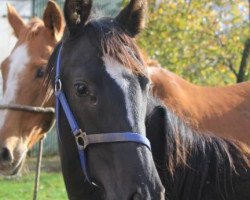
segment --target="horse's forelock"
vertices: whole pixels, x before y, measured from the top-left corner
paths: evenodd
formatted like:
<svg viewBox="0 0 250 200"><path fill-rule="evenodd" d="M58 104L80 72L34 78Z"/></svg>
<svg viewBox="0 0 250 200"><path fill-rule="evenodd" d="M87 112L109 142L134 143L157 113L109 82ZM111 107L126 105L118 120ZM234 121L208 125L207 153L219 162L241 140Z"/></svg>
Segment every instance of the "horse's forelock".
<svg viewBox="0 0 250 200"><path fill-rule="evenodd" d="M103 55L107 55L115 59L119 62L124 66L131 69L134 73L146 75L146 69L145 67L146 65L142 55L133 38L130 37L115 21L116 20L93 20L93 21L89 23L91 24L100 39L101 45L101 50L103 54Z"/></svg>
<svg viewBox="0 0 250 200"><path fill-rule="evenodd" d="M30 40L34 38L35 36L39 34L41 30L45 27L44 24L44 23L41 19L37 18L32 18L34 19L31 19L29 23L28 23L26 27L27 27L23 33L24 36L26 40Z"/></svg>

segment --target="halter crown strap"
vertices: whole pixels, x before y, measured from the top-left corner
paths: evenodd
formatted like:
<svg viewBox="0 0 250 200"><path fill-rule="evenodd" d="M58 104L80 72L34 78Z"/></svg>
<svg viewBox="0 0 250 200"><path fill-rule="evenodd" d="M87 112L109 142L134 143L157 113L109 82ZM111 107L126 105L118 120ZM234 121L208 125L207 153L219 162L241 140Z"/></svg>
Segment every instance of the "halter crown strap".
<svg viewBox="0 0 250 200"><path fill-rule="evenodd" d="M62 83L60 79L60 68L61 60L62 44L59 49L59 52L57 57L56 70L55 85L56 107L57 131L59 136L59 109L61 106L65 114L68 122L70 126L72 134L75 136L76 143L78 148L78 152L82 170L84 174L86 179L90 184L95 184L91 180L88 173L87 166L86 154L85 152L88 145L95 144L107 143L122 142L130 142L139 143L145 145L151 151L150 141L145 137L139 134L131 132L104 133L100 134L92 134L88 135L80 129L78 125L75 117L71 110L65 95L62 89Z"/></svg>

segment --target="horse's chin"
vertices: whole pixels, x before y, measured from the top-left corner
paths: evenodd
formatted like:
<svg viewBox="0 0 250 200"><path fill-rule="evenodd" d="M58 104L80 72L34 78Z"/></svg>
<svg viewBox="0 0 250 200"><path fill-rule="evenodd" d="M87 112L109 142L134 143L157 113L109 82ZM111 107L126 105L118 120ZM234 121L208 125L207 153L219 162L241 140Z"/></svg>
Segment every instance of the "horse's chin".
<svg viewBox="0 0 250 200"><path fill-rule="evenodd" d="M5 176L9 176L14 177L19 175L24 164L26 156L26 152L23 153L23 154L16 162L2 168L0 166L0 175Z"/></svg>

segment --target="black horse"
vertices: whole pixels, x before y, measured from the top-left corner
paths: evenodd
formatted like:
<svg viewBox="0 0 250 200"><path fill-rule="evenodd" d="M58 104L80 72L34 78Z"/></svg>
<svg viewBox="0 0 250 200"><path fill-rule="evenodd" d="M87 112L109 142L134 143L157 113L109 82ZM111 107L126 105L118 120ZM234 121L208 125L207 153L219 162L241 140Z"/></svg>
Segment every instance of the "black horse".
<svg viewBox="0 0 250 200"><path fill-rule="evenodd" d="M131 1L128 7L123 10L116 19L106 18L95 20L88 20L92 2L87 0L67 0L64 10L67 29L62 42L61 61L60 65L62 86L71 109L75 116L79 125L88 135L118 132L132 132L146 135L145 121L147 102L147 96L150 82L140 54L132 38L136 35L143 26L143 21L139 21L144 13L145 2L137 1ZM74 199L84 199L88 200L95 199L121 200L136 199L164 199L164 189L156 169L151 152L145 145L132 142L126 142L90 145L86 150L88 167L90 178L100 187L95 187L84 181L84 177L81 168L75 139L71 133L68 123L62 110L58 122L60 126L60 143L59 147L63 174L69 198ZM58 52L58 46L50 60L49 66L55 66Z"/></svg>
<svg viewBox="0 0 250 200"><path fill-rule="evenodd" d="M130 142L119 143L99 144L89 146L87 150L87 157L90 177L97 183L98 187L93 186L84 181L84 177L80 165L75 138L70 133L70 129L64 113L60 112L59 122L60 126L60 152L63 174L69 198L73 199L100 200L104 199L111 200L146 200L153 199L160 200L164 199L203 200L231 199L244 200L250 199L249 168L249 149L241 144L210 136L202 136L187 128L185 124L150 95L149 82L145 65L142 57L133 38L143 29L146 7L146 1L140 0L132 0L121 12L116 18L89 19L92 1L88 0L66 0L64 12L67 26L64 37L60 45L63 45L61 60L61 70L62 86L72 110L81 128L88 134L115 132L136 132L146 136L151 140L153 156L146 146ZM55 74L54 70L59 46L54 51L49 62L49 72L48 79L52 80ZM51 80L49 85L53 85Z"/></svg>

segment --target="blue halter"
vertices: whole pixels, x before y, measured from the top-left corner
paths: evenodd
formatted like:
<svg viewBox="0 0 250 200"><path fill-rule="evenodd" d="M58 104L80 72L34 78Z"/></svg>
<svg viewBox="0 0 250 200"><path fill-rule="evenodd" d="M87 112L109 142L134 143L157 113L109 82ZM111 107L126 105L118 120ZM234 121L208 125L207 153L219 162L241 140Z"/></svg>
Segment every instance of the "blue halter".
<svg viewBox="0 0 250 200"><path fill-rule="evenodd" d="M150 142L146 137L136 133L130 132L115 133L95 134L88 135L80 129L72 112L67 101L65 94L62 89L62 83L60 77L60 72L61 56L62 46L61 44L57 58L56 69L55 85L56 107L56 111L57 131L59 135L59 110L60 106L61 106L65 114L71 129L71 131L75 138L78 149L79 157L81 165L82 170L85 176L86 181L90 183L90 184L94 184L90 179L87 168L86 151L87 146L93 144L109 143L120 142L133 142L142 144L146 146L150 151L151 149Z"/></svg>

